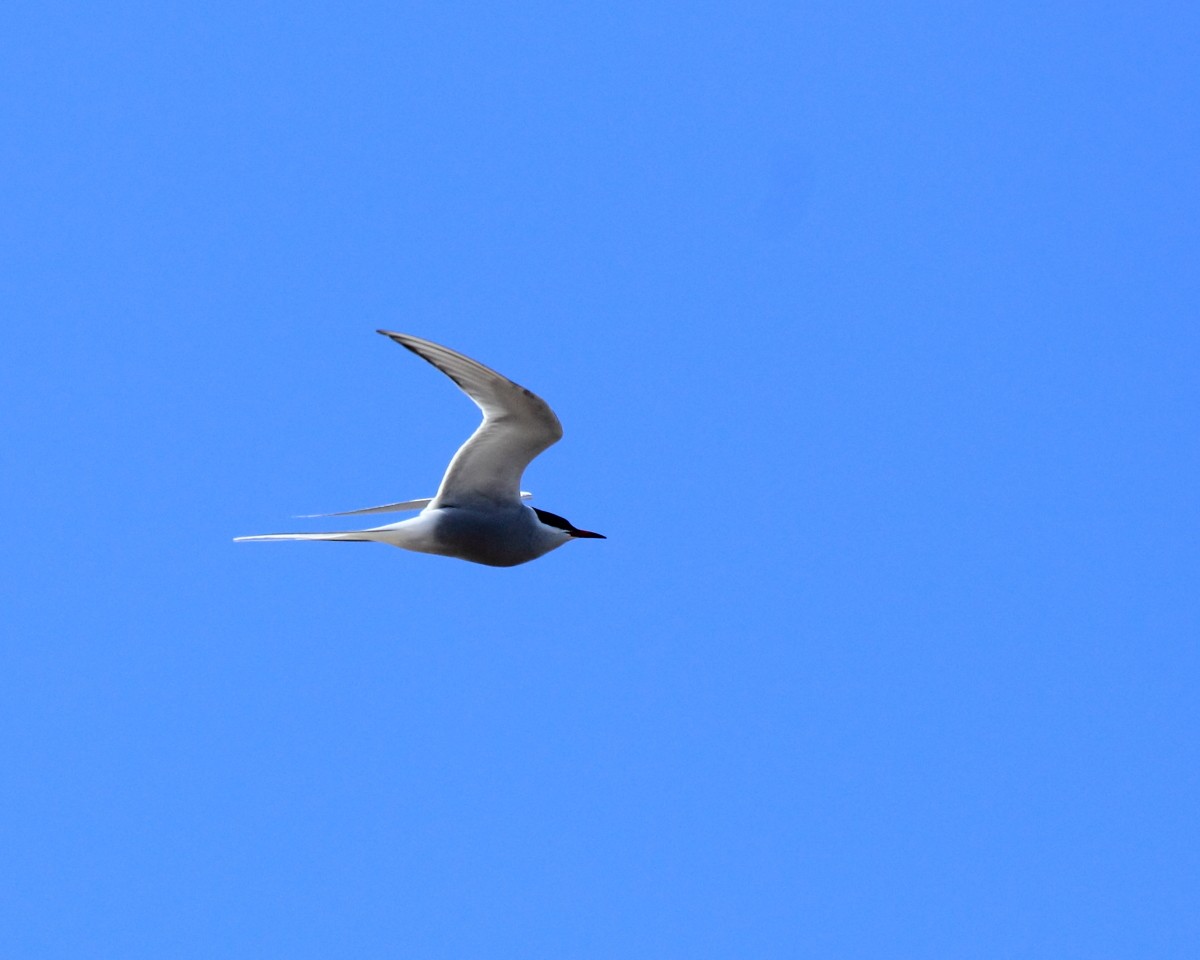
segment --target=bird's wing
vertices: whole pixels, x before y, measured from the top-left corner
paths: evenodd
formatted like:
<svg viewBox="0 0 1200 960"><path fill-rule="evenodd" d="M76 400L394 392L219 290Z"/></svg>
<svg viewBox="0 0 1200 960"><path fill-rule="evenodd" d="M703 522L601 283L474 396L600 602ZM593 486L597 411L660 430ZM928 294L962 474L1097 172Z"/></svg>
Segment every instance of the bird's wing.
<svg viewBox="0 0 1200 960"><path fill-rule="evenodd" d="M476 361L435 343L408 335L379 330L387 336L432 364L453 380L483 412L483 422L452 458L433 502L434 506L464 505L474 502L519 503L521 476L531 460L562 437L562 428L555 414L544 401L531 392Z"/></svg>
<svg viewBox="0 0 1200 960"><path fill-rule="evenodd" d="M303 515L297 515L297 519L305 519L382 513L399 512L420 510L432 503L432 498L427 498L394 503L354 510L321 514Z"/></svg>
<svg viewBox="0 0 1200 960"><path fill-rule="evenodd" d="M422 510L433 502L433 498L426 498L395 503L354 510L322 514L304 515L297 515L298 519L320 518L329 517L399 512ZM531 499L532 493L523 490L519 495L522 500Z"/></svg>

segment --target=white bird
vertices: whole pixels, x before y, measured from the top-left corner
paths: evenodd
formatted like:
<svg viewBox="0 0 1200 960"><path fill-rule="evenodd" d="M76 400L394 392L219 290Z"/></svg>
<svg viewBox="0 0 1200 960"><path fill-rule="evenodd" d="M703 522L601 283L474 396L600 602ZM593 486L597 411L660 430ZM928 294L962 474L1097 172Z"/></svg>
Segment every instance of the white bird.
<svg viewBox="0 0 1200 960"><path fill-rule="evenodd" d="M317 516L335 516L420 510L416 518L366 530L325 533L289 533L235 538L239 541L310 540L379 542L414 551L453 557L494 566L514 566L537 558L576 538L605 538L602 534L579 529L564 518L521 502L531 496L519 489L523 471L534 458L562 437L562 427L552 409L535 394L474 360L438 344L409 335L379 330L383 334L432 364L454 381L483 412L483 421L452 458L435 497Z"/></svg>

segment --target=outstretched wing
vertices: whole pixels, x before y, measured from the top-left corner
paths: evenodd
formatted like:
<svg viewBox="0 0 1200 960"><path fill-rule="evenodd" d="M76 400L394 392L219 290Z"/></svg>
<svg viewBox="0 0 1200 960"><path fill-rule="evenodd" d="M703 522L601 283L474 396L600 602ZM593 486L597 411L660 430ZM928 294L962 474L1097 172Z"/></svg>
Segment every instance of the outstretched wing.
<svg viewBox="0 0 1200 960"><path fill-rule="evenodd" d="M521 477L528 464L539 454L562 437L562 428L555 414L541 398L485 366L452 350L429 341L403 334L380 330L385 335L418 355L450 377L483 411L483 422L454 455L432 504L436 507L485 502L506 504L519 502Z"/></svg>
<svg viewBox="0 0 1200 960"><path fill-rule="evenodd" d="M422 510L433 502L433 498L425 498L347 511L322 514L298 515L297 519L319 518L371 514L416 511ZM525 500L532 498L532 493L525 491L520 491L520 499Z"/></svg>

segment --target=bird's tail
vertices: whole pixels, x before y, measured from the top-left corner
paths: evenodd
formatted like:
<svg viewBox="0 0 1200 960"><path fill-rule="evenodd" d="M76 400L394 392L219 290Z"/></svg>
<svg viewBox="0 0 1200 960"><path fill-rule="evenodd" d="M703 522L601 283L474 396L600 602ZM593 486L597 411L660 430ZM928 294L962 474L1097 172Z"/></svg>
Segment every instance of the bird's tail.
<svg viewBox="0 0 1200 960"><path fill-rule="evenodd" d="M316 533L290 533L250 536L233 538L235 542L263 541L297 541L301 540L318 541L370 542L378 538L369 535L371 531L350 531L346 532Z"/></svg>

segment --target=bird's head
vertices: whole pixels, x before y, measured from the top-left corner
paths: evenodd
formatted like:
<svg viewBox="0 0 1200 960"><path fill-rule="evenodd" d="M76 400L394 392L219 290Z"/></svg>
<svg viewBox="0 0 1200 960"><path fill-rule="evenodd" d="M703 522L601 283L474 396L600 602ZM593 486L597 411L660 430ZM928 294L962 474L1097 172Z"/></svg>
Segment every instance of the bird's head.
<svg viewBox="0 0 1200 960"><path fill-rule="evenodd" d="M564 539L589 538L606 539L605 535L580 529L576 527L563 517L537 508L532 508L543 526L553 528L561 533Z"/></svg>

